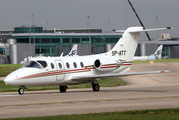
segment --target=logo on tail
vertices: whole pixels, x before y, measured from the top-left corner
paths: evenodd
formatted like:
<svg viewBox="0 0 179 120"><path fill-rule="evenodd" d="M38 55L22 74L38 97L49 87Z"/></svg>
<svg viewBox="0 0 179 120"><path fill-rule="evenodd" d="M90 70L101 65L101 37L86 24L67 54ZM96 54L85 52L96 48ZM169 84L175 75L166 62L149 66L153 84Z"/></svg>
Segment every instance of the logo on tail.
<svg viewBox="0 0 179 120"><path fill-rule="evenodd" d="M153 55L158 59L159 59L160 55L162 52L162 50L158 50L156 54Z"/></svg>
<svg viewBox="0 0 179 120"><path fill-rule="evenodd" d="M77 50L73 50L72 49L71 54L68 55L70 56L74 56L75 55Z"/></svg>

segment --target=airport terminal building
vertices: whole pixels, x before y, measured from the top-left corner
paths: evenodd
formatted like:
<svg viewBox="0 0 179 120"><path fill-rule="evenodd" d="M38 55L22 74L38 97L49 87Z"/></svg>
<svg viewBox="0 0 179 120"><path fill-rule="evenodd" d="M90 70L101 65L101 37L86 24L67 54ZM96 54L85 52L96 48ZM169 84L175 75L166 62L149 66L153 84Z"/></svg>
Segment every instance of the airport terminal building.
<svg viewBox="0 0 179 120"><path fill-rule="evenodd" d="M19 27L15 27L14 30L0 31L0 53L2 56L6 56L9 61L9 63L14 63L12 64L20 63L23 59L24 58L30 55L30 56L34 56L38 54L41 54L45 56L60 56L63 51L64 55L68 53L74 44L78 44L78 55L86 55L90 53L89 51L91 50L91 53L94 54L106 52L110 50L120 38L121 38L122 34L113 32L109 33L104 33L103 34L102 29L93 29L91 28L90 30L85 28L83 29L67 29L69 30L53 29L43 30L43 27L30 26L23 26ZM153 54L159 45L163 44L164 46L162 52L162 56L166 58L179 58L179 54L177 52L179 49L179 41L177 38L173 38L169 40L155 41L143 41L139 43L136 53L136 56L141 56L149 55ZM10 39L9 41L7 40ZM11 60L14 59L16 60Z"/></svg>

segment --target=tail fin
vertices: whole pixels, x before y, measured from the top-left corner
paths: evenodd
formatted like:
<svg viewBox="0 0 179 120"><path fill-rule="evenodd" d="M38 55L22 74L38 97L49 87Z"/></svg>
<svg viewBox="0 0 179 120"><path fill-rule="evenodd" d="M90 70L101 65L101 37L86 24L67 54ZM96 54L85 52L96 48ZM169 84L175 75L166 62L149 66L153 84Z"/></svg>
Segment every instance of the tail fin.
<svg viewBox="0 0 179 120"><path fill-rule="evenodd" d="M71 50L67 56L73 56L77 55L77 44L74 44Z"/></svg>
<svg viewBox="0 0 179 120"><path fill-rule="evenodd" d="M141 34L141 32L152 31L158 31L162 30L171 29L171 27L163 28L149 29L145 29L142 27L131 27L127 29L119 40L116 44L113 49L106 53L108 55L106 56L118 58L122 60L131 60L132 62L139 40L139 38Z"/></svg>
<svg viewBox="0 0 179 120"><path fill-rule="evenodd" d="M121 59L128 60L132 60L136 50L139 40L139 39L141 32L137 32L131 33L131 31L138 30L143 30L143 27L131 27L127 29L124 33L120 39L114 47L114 48L107 53L108 56L115 57Z"/></svg>
<svg viewBox="0 0 179 120"><path fill-rule="evenodd" d="M161 59L162 51L163 45L160 45L154 54L155 58L157 59Z"/></svg>

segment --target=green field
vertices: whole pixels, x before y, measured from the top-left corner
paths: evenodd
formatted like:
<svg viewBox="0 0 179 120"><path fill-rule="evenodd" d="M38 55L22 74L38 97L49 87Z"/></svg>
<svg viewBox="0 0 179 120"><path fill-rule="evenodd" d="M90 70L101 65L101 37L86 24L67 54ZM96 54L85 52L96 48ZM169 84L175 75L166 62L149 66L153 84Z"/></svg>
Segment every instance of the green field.
<svg viewBox="0 0 179 120"><path fill-rule="evenodd" d="M178 120L179 118L179 110L178 108L176 109L168 109L150 110L133 111L119 112L101 113L88 114L76 115L63 115L57 116L39 117L23 118L5 119L8 120L32 120L30 119L37 120Z"/></svg>
<svg viewBox="0 0 179 120"><path fill-rule="evenodd" d="M0 64L0 77L5 77L6 76L10 73L16 70L22 66L22 64Z"/></svg>

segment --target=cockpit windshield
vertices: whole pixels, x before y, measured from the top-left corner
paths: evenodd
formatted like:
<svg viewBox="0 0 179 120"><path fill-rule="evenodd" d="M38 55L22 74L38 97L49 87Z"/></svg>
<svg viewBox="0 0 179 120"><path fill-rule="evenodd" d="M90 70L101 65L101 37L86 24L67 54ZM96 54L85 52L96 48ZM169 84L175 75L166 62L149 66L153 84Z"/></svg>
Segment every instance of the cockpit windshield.
<svg viewBox="0 0 179 120"><path fill-rule="evenodd" d="M25 63L23 67L37 68L45 68L47 65L48 64L44 61L30 61L26 63L26 65Z"/></svg>

